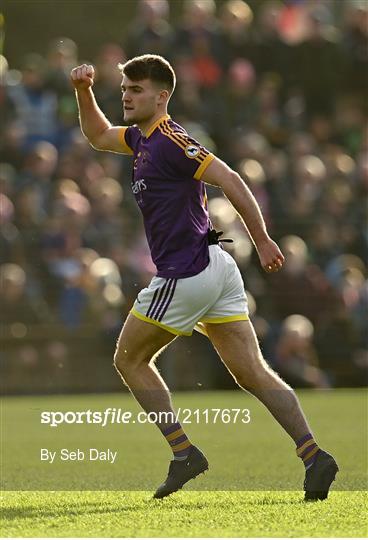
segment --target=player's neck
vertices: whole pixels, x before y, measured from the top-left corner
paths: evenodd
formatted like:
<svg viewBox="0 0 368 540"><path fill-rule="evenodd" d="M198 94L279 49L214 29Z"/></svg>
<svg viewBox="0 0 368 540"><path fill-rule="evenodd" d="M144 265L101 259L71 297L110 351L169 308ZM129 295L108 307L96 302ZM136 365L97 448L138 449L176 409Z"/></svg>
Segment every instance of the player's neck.
<svg viewBox="0 0 368 540"><path fill-rule="evenodd" d="M168 114L166 109L163 111L159 111L153 116L148 120L143 122L140 122L137 124L139 128L143 135L143 136L147 136L147 135L151 130L154 125L162 118Z"/></svg>

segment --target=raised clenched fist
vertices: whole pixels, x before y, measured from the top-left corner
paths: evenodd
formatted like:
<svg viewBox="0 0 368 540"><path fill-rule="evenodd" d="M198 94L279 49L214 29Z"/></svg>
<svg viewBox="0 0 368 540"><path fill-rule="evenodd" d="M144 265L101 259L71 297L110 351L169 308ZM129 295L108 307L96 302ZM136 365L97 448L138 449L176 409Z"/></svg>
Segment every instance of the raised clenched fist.
<svg viewBox="0 0 368 540"><path fill-rule="evenodd" d="M71 74L71 79L72 83L77 90L82 89L86 89L92 86L94 82L95 72L93 65L82 64L82 65L76 67L72 69Z"/></svg>

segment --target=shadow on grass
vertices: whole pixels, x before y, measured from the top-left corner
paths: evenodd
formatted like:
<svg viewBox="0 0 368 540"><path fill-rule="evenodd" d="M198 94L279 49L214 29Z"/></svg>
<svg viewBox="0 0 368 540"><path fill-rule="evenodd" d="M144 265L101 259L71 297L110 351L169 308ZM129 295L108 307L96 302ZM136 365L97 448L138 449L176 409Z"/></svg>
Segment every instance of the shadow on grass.
<svg viewBox="0 0 368 540"><path fill-rule="evenodd" d="M102 514L117 513L133 511L141 511L147 505L143 502L133 504L127 505L117 503L109 505L104 504L103 506L97 503L88 503L82 504L78 503L78 507L74 506L69 506L42 509L38 506L24 506L20 508L8 507L1 508L1 516L4 521L10 521L26 519L45 518L54 518L68 516L70 517L88 514Z"/></svg>
<svg viewBox="0 0 368 540"><path fill-rule="evenodd" d="M219 492L216 501L212 500L206 501L187 501L183 500L185 493L181 492L179 495L181 499L177 499L175 494L163 499L150 499L149 502L153 505L157 505L162 508L167 507L175 507L175 509L195 510L196 509L215 508L219 510L224 509L228 509L230 504L243 504L250 507L255 506L260 506L283 505L287 506L292 505L304 505L305 503L302 495L295 497L296 496L280 497L275 498L266 496L260 499L256 499L250 498L245 495L239 500L233 501L227 497L223 500L221 500L221 492Z"/></svg>
<svg viewBox="0 0 368 540"><path fill-rule="evenodd" d="M87 503L75 505L58 506L45 508L38 506L25 506L18 508L10 507L12 506L3 507L1 512L3 520L8 522L17 520L42 518L54 518L67 516L70 517L88 514L104 514L130 512L140 512L143 510L160 510L174 508L177 510L204 510L208 508L213 508L213 501L191 501L185 502L173 498L169 498L161 500L154 500L148 497L147 499L128 504L116 502L111 504ZM216 508L221 508L225 509L229 507L229 500L224 500L222 505L220 501L216 501Z"/></svg>
<svg viewBox="0 0 368 540"><path fill-rule="evenodd" d="M88 514L103 514L129 512L138 512L149 509L161 509L175 507L176 510L204 510L215 506L219 509L228 509L231 502L227 497L221 502L221 493L215 503L212 501L184 501L173 496L159 500L154 499L150 496L134 503L126 504L122 501L117 500L115 503L106 503L90 502L62 505L52 503L49 507L33 506L29 505L15 508L11 506L6 506L1 509L1 516L4 521L12 521L26 519L68 517L78 516ZM275 498L266 497L258 500L248 500L244 497L243 503L250 507L255 506L277 506L304 505L305 503L301 497L293 500L279 497Z"/></svg>

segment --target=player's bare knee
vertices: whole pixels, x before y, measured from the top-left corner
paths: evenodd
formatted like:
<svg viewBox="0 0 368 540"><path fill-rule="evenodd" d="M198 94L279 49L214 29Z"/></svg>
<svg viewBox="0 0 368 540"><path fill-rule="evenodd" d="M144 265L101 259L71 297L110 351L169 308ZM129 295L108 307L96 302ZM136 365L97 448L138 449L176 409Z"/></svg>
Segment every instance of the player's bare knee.
<svg viewBox="0 0 368 540"><path fill-rule="evenodd" d="M245 390L252 390L250 389L254 386L255 378L253 372L252 372L245 368L245 369L235 373L233 373L233 377L238 386L244 389Z"/></svg>
<svg viewBox="0 0 368 540"><path fill-rule="evenodd" d="M115 368L118 373L122 378L124 383L125 383L125 381L123 377L124 375L125 368L125 364L119 351L117 349L114 355L113 364Z"/></svg>
<svg viewBox="0 0 368 540"><path fill-rule="evenodd" d="M239 386L247 390L251 390L255 388L263 386L267 380L274 372L266 362L261 354L257 352L254 357L250 357L237 372L233 373L234 379Z"/></svg>
<svg viewBox="0 0 368 540"><path fill-rule="evenodd" d="M119 376L121 380L125 386L129 387L127 380L125 379L123 370L117 361L114 359L113 365Z"/></svg>
<svg viewBox="0 0 368 540"><path fill-rule="evenodd" d="M115 352L114 357L114 366L115 368L122 377L125 375L130 368L131 363L132 363L130 358L128 357L128 353L126 349L123 348L125 347L120 347L118 346Z"/></svg>
<svg viewBox="0 0 368 540"><path fill-rule="evenodd" d="M114 365L119 374L120 374L124 381L132 375L144 364L148 364L150 358L148 358L141 352L129 353L127 349L122 346L118 346L115 352L114 359Z"/></svg>

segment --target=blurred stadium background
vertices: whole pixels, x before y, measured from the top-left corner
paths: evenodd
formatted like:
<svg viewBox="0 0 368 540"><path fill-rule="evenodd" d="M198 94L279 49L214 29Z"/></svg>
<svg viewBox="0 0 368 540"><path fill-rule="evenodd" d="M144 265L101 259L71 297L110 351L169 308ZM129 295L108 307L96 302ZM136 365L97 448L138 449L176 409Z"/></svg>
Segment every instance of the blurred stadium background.
<svg viewBox="0 0 368 540"><path fill-rule="evenodd" d="M120 74L116 63L143 52L160 53L172 61L179 82L169 112L205 145L244 176L262 208L271 235L280 243L287 257L284 270L277 275L266 275L232 208L215 188L208 189L210 211L215 226L236 240L229 248L240 266L248 293L253 320L267 360L294 386L312 388L365 385L368 365L367 208L368 176L367 86L368 70L368 2L351 0L222 1L202 0L79 1L68 2L4 0L1 21L2 43L0 101L0 272L1 376L5 393L35 393L116 391L122 386L111 365L117 334L139 290L145 286L154 272L144 234L140 214L130 190L130 157L95 152L80 135L74 94L69 83L70 69L81 62L94 63L98 77L94 89L100 106L113 123L121 124ZM172 389L231 389L235 385L204 337L180 338L159 358L159 367Z"/></svg>

